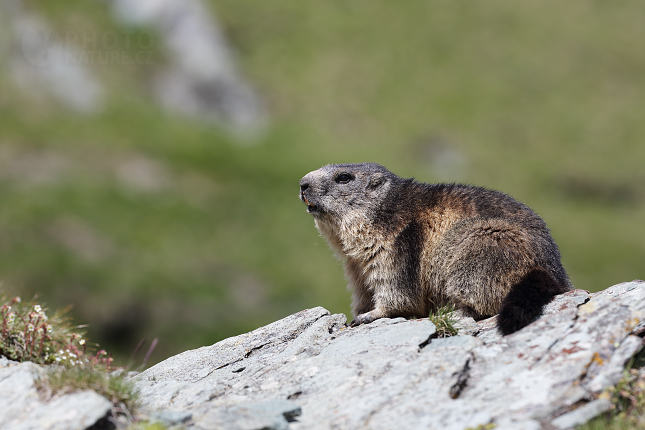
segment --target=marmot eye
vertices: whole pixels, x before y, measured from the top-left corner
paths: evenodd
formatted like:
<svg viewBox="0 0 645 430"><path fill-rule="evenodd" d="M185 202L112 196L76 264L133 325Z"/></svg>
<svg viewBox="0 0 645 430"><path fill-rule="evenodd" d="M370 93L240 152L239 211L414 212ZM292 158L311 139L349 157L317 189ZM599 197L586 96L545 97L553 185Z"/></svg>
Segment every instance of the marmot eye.
<svg viewBox="0 0 645 430"><path fill-rule="evenodd" d="M352 175L348 173L343 173L336 177L336 182L341 184L345 184L349 183L352 179L354 179Z"/></svg>

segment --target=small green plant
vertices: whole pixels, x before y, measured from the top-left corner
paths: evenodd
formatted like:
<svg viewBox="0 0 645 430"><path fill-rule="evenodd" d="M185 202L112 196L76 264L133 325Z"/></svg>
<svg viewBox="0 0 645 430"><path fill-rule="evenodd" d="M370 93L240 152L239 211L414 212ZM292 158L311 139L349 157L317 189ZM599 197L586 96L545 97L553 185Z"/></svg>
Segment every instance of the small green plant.
<svg viewBox="0 0 645 430"><path fill-rule="evenodd" d="M0 335L0 354L12 360L19 361L29 361L39 364L57 364L74 367L97 369L108 371L114 370L112 365L113 359L103 350L95 351L96 348L88 344L84 338L83 326L71 326L71 319L67 316L69 309L53 313L51 319L47 314L47 309L34 301L23 302L19 296L8 299L5 295L0 295L0 316L1 320Z"/></svg>
<svg viewBox="0 0 645 430"><path fill-rule="evenodd" d="M25 303L18 297L9 298L0 294L0 354L14 361L28 361L47 366L35 376L35 383L42 397L46 398L82 390L92 390L106 398L113 404L112 418L125 417L127 422L133 422L133 417L138 405L138 397L133 382L123 376L124 369L114 367L112 357L104 350L97 350L97 345L90 345L84 337L83 326L71 326L71 320L67 315L69 309L54 313L51 319L47 314L47 309L33 300ZM156 338L144 360L144 367L156 343ZM144 344L142 340L138 348Z"/></svg>
<svg viewBox="0 0 645 430"><path fill-rule="evenodd" d="M36 381L36 386L43 397L50 398L55 395L85 390L92 390L109 400L114 406L114 413L132 417L138 406L138 394L132 381L124 377L120 371L109 373L87 368L59 366L49 366Z"/></svg>
<svg viewBox="0 0 645 430"><path fill-rule="evenodd" d="M474 428L472 427L467 428L466 430L492 430L496 428L496 425L493 423L490 423L486 424L481 424Z"/></svg>
<svg viewBox="0 0 645 430"><path fill-rule="evenodd" d="M433 322L436 327L436 336L440 338L448 337L456 335L459 331L456 327L457 320L454 315L455 310L453 305L445 305L429 315L430 322Z"/></svg>
<svg viewBox="0 0 645 430"><path fill-rule="evenodd" d="M645 377L640 373L638 369L632 368L628 370L625 370L622 378L615 386L611 387L601 394L599 398L606 398L611 400L610 410L606 413L598 417L579 427L578 430L635 430L645 428Z"/></svg>

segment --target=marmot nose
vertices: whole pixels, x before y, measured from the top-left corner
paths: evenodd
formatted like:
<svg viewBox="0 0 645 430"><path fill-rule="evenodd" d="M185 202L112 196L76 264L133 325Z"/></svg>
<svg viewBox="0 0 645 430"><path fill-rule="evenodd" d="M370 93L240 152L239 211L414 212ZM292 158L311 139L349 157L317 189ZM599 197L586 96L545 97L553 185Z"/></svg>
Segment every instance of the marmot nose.
<svg viewBox="0 0 645 430"><path fill-rule="evenodd" d="M300 192L303 193L309 186L309 184L307 183L301 183L300 186Z"/></svg>

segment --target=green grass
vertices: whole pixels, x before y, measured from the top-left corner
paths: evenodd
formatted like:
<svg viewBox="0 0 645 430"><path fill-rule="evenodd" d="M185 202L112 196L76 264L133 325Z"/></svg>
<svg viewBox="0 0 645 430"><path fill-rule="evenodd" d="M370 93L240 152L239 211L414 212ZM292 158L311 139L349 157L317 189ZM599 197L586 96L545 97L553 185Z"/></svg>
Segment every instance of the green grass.
<svg viewBox="0 0 645 430"><path fill-rule="evenodd" d="M28 361L43 365L42 370L35 373L35 384L41 396L47 400L57 395L90 389L109 400L113 405L111 415L114 419L120 416L127 420L132 421L138 407L138 393L132 380L125 377L123 368L116 369L113 365L113 357L104 350L97 350L99 346L90 344L84 337L83 327L71 325L71 321L65 310L55 312L48 317L48 309L35 300L26 302L19 297L7 298L0 289L0 355L19 362Z"/></svg>
<svg viewBox="0 0 645 430"><path fill-rule="evenodd" d="M490 423L486 424L481 424L475 428L471 427L470 427L465 430L492 430L496 428L496 425L493 423Z"/></svg>
<svg viewBox="0 0 645 430"><path fill-rule="evenodd" d="M597 418L577 428L577 430L639 430L644 428L642 424L640 425L636 424L637 420L633 417L629 417L625 415L618 415L610 418L606 417Z"/></svg>
<svg viewBox="0 0 645 430"><path fill-rule="evenodd" d="M610 400L611 404L609 411L578 427L577 430L639 430L645 428L645 379L643 375L638 369L642 370L643 360L644 357L641 351L632 361L627 367L620 381L614 386L607 389L601 396Z"/></svg>
<svg viewBox="0 0 645 430"><path fill-rule="evenodd" d="M112 374L94 370L64 367L50 367L45 369L36 381L36 386L43 397L48 398L57 395L87 390L92 390L109 400L114 406L115 410L114 415L126 415L130 417L136 414L139 403L139 395L132 380L117 374Z"/></svg>
<svg viewBox="0 0 645 430"><path fill-rule="evenodd" d="M440 338L453 336L458 333L458 329L456 326L458 322L454 315L455 309L453 305L445 305L429 315L430 321L435 325L436 329L435 335Z"/></svg>
<svg viewBox="0 0 645 430"><path fill-rule="evenodd" d="M125 360L141 338L161 338L152 361L253 329L301 309L321 305L333 312L348 312L350 300L341 269L296 197L298 179L309 171L331 162L377 161L399 174L425 181L463 181L506 191L532 207L546 219L560 247L574 286L592 291L644 276L645 154L645 70L643 8L634 0L613 4L580 1L519 4L508 0L487 2L439 1L313 2L213 0L209 2L238 52L240 67L267 102L272 124L255 142L243 142L212 125L174 117L155 106L147 85L155 65L89 64L109 90L106 108L95 116L75 116L49 100L31 98L14 87L7 69L0 67L0 279L17 294L29 296L38 291L55 308L74 302L74 319L90 324L89 335ZM58 31L118 31L103 3L78 0L30 2L28 6L48 17ZM133 178L132 171L143 165L152 182ZM163 48L155 41L154 61L164 62Z"/></svg>
<svg viewBox="0 0 645 430"><path fill-rule="evenodd" d="M67 315L69 309L59 310L48 316L48 309L34 300L25 302L19 296L7 298L0 288L0 355L19 362L28 361L43 365L53 364L83 368L100 369L104 371L113 371L112 358L104 350L98 351L95 346L86 342L84 326L71 326L71 318Z"/></svg>

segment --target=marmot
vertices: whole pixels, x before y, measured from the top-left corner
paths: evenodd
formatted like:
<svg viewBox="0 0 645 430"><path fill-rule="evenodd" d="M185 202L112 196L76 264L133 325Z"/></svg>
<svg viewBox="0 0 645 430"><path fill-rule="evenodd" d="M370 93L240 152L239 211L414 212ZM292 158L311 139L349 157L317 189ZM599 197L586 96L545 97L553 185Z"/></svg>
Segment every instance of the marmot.
<svg viewBox="0 0 645 430"><path fill-rule="evenodd" d="M559 250L543 220L528 207L503 193L475 186L455 184L427 184L399 177L377 163L328 165L309 173L300 180L300 198L307 206L307 211L314 216L316 226L343 262L352 295L353 325L371 322L382 317L427 317L431 312L450 302L463 313L478 320L498 314L498 330L507 335L527 325L542 314L542 308L556 295L570 290L572 286L562 265Z"/></svg>

